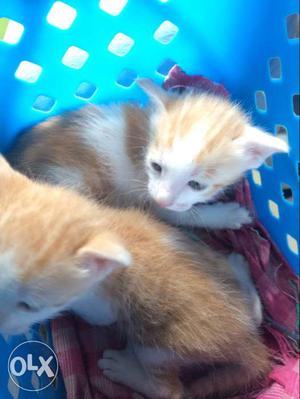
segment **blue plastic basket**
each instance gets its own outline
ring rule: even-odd
[[[63,2],[51,0],[2,0],[0,7],[0,127],[0,151],[6,151],[17,134],[24,128],[65,109],[81,106],[88,102],[103,103],[111,100],[146,99],[134,83],[136,76],[148,76],[160,82],[176,62],[191,75],[199,73],[225,85],[234,99],[240,101],[246,110],[252,112],[254,121],[273,134],[277,134],[288,140],[291,148],[290,155],[276,155],[260,168],[248,175],[258,216],[292,267],[296,270],[299,262],[299,233],[298,229],[299,211],[299,80],[298,76],[299,62],[297,54],[299,50],[299,14],[297,1],[271,0],[168,0],[67,0]],[[0,377],[0,391],[2,399],[17,397],[7,392],[7,380],[1,364]],[[1,357],[8,353],[12,347],[0,343]],[[41,397],[59,397],[58,393],[42,392]],[[33,394],[20,391],[20,398],[33,398]]]

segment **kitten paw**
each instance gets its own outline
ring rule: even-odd
[[[170,383],[168,379],[157,380],[152,378],[150,372],[145,369],[132,352],[128,350],[119,351],[107,350],[103,354],[103,358],[99,360],[98,365],[103,371],[103,374],[112,381],[129,387],[135,391],[150,398],[154,397],[158,397],[162,399],[178,399],[182,398],[182,385],[177,383],[177,380]]]
[[[236,202],[228,202],[230,203],[225,203],[221,205],[222,215],[220,221],[220,228],[236,229],[240,229],[243,225],[252,223],[252,218],[249,211],[238,203]]]
[[[136,390],[138,384],[140,384],[147,379],[145,372],[140,365],[135,357],[125,350],[121,351],[107,350],[103,354],[103,358],[99,360],[98,365],[103,371],[103,374],[112,381],[118,383],[128,386]]]

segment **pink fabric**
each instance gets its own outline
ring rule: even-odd
[[[297,294],[298,280],[270,239],[269,235],[259,222],[255,221],[252,226],[243,227],[239,232],[231,230],[207,233],[206,241],[216,249],[226,252],[236,251],[244,255],[249,263],[253,278],[256,283],[259,292],[265,309],[265,318],[264,327],[266,342],[273,354],[274,367],[264,384],[262,391],[249,394],[237,399],[299,399],[299,358],[296,354],[298,327],[296,306],[300,304]],[[112,382],[105,378],[97,366],[97,362],[105,349],[116,349],[123,346],[114,327],[102,328],[91,326],[73,316],[69,315],[52,321],[52,328],[54,348],[57,354],[65,384],[68,399],[142,399],[142,396]],[[202,76],[188,76],[176,65],[171,71],[164,85],[166,89],[187,86],[216,93],[218,95],[228,96],[227,92],[223,86],[212,82]],[[242,182],[236,189],[234,195],[236,200],[253,210],[248,182]]]
[[[271,399],[275,398],[286,399],[299,398],[299,359],[293,358],[289,358],[284,365],[275,367],[271,373],[269,377],[271,381],[271,385],[269,389],[262,393],[257,397],[260,399]]]

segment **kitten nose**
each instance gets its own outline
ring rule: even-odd
[[[160,187],[155,196],[154,197],[155,201],[162,207],[167,207],[173,204],[174,201],[170,192],[166,187]]]
[[[171,205],[172,203],[172,201],[168,199],[164,198],[158,198],[160,197],[156,198],[155,197],[155,201],[162,207],[167,207]]]
[[[171,205],[172,205],[173,201],[169,196],[167,196],[165,192],[161,193],[160,191],[155,197],[155,201],[162,207],[167,207]]]

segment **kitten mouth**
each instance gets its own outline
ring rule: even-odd
[[[205,204],[213,204],[215,201],[210,200],[210,201],[197,202],[192,205],[194,206],[199,206]]]
[[[219,201],[225,199],[223,190],[222,192],[221,190],[220,192],[218,192],[209,199],[209,200],[201,202],[197,202],[193,204],[193,206],[210,205],[214,204]]]
[[[209,200],[211,201],[198,202],[193,204],[193,206],[209,205],[211,205],[215,203],[217,201],[215,200]]]

